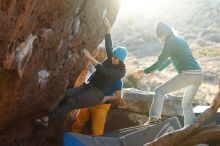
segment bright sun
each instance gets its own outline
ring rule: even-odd
[[[137,14],[155,16],[162,12],[165,9],[169,8],[172,4],[173,1],[176,1],[174,0],[122,0],[121,7],[120,11],[121,15],[128,15]]]

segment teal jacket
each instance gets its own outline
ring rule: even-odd
[[[182,38],[173,34],[169,35],[166,40],[160,55],[159,56],[157,61],[152,65],[144,70],[145,73],[147,74],[157,70],[160,71],[167,67],[168,65],[172,63],[174,66],[177,72],[180,73],[183,71],[192,70],[197,70],[201,69],[201,68],[194,58],[190,49],[186,41]]]

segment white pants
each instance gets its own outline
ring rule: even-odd
[[[194,112],[193,114],[192,101],[193,99],[200,86],[203,79],[202,73],[200,72],[196,74],[190,73],[184,72],[186,73],[180,73],[160,86],[157,88],[156,89],[155,94],[153,100],[153,104],[152,102],[151,107],[149,113],[150,118],[153,118],[160,119],[163,107],[164,99],[165,94],[175,91],[182,88],[186,87],[185,93],[182,100],[182,104],[184,119],[184,126],[188,125],[192,123],[195,117]]]

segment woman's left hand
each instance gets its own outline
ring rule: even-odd
[[[133,78],[138,79],[139,79],[145,75],[144,70],[138,70],[132,74]]]
[[[82,51],[85,56],[95,67],[99,64],[101,63],[99,62],[92,56],[91,55],[85,48],[83,51]]]
[[[83,51],[82,51],[86,58],[89,59],[92,57],[90,53],[87,51],[89,50],[83,49]]]

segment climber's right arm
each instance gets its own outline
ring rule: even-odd
[[[109,33],[105,35],[105,45],[106,49],[107,57],[110,58],[112,57],[112,53],[113,49],[112,44],[111,34]]]
[[[104,23],[107,27],[107,29],[105,37],[105,45],[106,49],[107,57],[110,58],[112,57],[112,53],[113,49],[111,36],[110,32],[111,30],[111,26],[109,21],[108,18],[105,18],[104,21]]]

